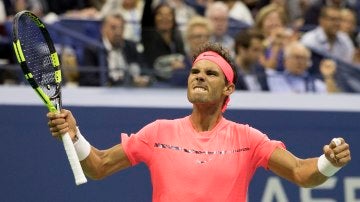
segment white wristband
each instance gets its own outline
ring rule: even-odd
[[[91,150],[91,146],[89,142],[82,136],[79,129],[77,129],[77,134],[78,140],[74,143],[74,147],[76,151],[79,161],[81,161],[83,160],[89,155]]]
[[[337,167],[332,165],[332,163],[328,160],[324,154],[318,158],[318,160],[317,165],[319,172],[328,177],[329,177],[333,176],[335,173],[341,169],[341,167]]]

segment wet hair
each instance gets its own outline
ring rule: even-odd
[[[232,81],[234,85],[236,85],[238,72],[237,73],[237,69],[235,66],[232,58],[229,52],[230,51],[223,47],[218,43],[206,42],[208,43],[205,43],[198,48],[193,55],[193,61],[191,62],[194,62],[199,55],[204,52],[208,51],[212,51],[217,53],[227,61],[230,65],[233,71],[234,75],[233,81]],[[228,83],[227,79],[225,77],[226,83],[226,84]]]

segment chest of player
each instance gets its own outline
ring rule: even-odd
[[[187,181],[190,183],[197,183],[198,181],[223,182],[234,182],[235,179],[248,178],[248,175],[252,169],[251,160],[251,149],[249,146],[238,144],[222,144],[216,143],[215,145],[210,142],[203,145],[185,144],[175,145],[157,142],[154,146],[154,153],[150,169],[154,172],[160,171],[159,174],[154,174],[162,179],[171,179],[182,182]]]

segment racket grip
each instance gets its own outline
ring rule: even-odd
[[[68,158],[72,171],[74,175],[76,185],[80,185],[87,182],[87,180],[85,176],[80,163],[76,152],[72,141],[70,136],[67,132],[66,134],[62,135],[62,140],[66,154]]]

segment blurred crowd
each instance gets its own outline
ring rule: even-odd
[[[221,43],[233,57],[233,62],[239,72],[236,90],[305,93],[323,93],[360,92],[360,36],[359,32],[360,2],[353,0],[200,0],[66,0],[59,1],[41,0],[0,0],[0,85],[14,85],[25,84],[20,74],[14,70],[16,63],[12,50],[9,22],[16,13],[22,10],[30,10],[40,17],[50,26],[64,19],[100,22],[97,31],[101,37],[92,39],[99,42],[91,44],[85,42],[80,48],[71,43],[65,45],[58,42],[57,46],[64,72],[64,85],[73,86],[94,86],[165,87],[186,88],[188,73],[194,59],[192,55],[198,47],[207,42]]]

